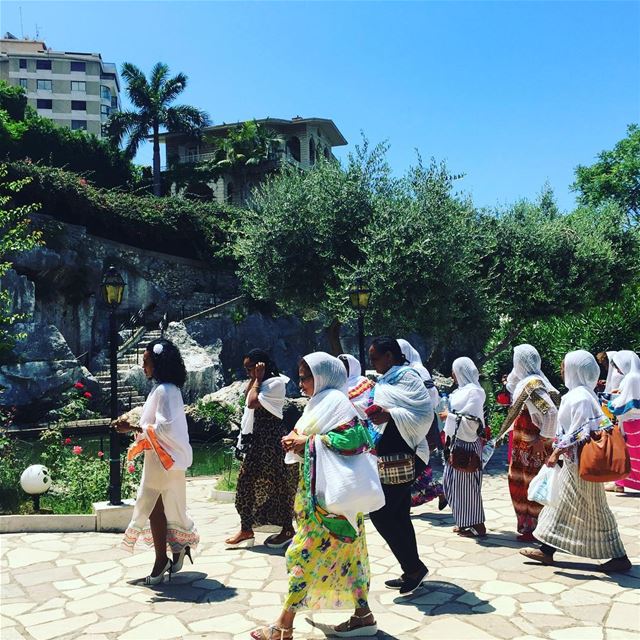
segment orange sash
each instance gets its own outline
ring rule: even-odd
[[[127,460],[131,461],[146,450],[153,450],[157,455],[161,463],[165,470],[169,470],[173,466],[174,462],[173,458],[169,455],[159,442],[156,434],[155,429],[152,425],[148,425],[146,432],[146,438],[133,443],[127,453]]]

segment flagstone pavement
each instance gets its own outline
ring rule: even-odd
[[[213,503],[208,499],[212,478],[193,478],[188,481],[189,508],[201,534],[201,545],[191,564],[169,582],[152,588],[127,583],[147,574],[152,564],[151,551],[131,555],[119,549],[120,535],[95,533],[3,534],[0,538],[0,637],[4,640],[76,638],[131,640],[159,640],[179,638],[247,639],[250,630],[277,617],[287,586],[283,554],[257,545],[253,549],[226,550],[222,541],[239,527],[233,504]],[[483,492],[489,536],[481,541],[455,536],[450,511],[438,512],[434,502],[413,510],[420,551],[431,572],[425,587],[408,600],[384,588],[384,579],[400,574],[395,560],[369,521],[366,525],[372,575],[370,603],[379,624],[378,638],[392,639],[509,640],[625,640],[640,637],[640,494],[608,495],[634,568],[628,574],[608,576],[597,571],[597,562],[559,554],[557,566],[547,567],[528,562],[517,551],[524,545],[515,541],[513,513],[503,465],[498,458],[484,481]],[[327,611],[299,615],[295,624],[296,638],[323,638],[330,634],[329,626],[345,619],[345,612]],[[258,532],[256,542],[261,543],[268,533]]]

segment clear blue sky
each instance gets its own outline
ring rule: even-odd
[[[640,2],[113,2],[36,2],[3,0],[0,4],[1,29],[21,36],[20,5],[24,34],[34,37],[37,23],[41,36],[52,49],[98,51],[106,61],[135,63],[147,72],[157,60],[190,77],[183,101],[206,109],[215,123],[263,117],[332,117],[351,145],[336,154],[342,158],[359,140],[361,129],[373,143],[386,139],[391,145],[389,160],[395,172],[401,173],[415,160],[415,148],[424,156],[445,160],[453,172],[467,173],[460,185],[480,207],[506,204],[522,197],[534,198],[548,180],[564,210],[573,206],[575,196],[569,191],[575,165],[591,163],[598,152],[611,147],[625,134],[626,125],[640,120]],[[149,147],[139,153],[139,160],[149,162]]]

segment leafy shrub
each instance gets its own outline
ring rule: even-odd
[[[234,417],[237,415],[236,409],[230,405],[215,401],[207,401],[199,400],[190,413],[190,416],[201,429],[210,433],[228,433]]]
[[[99,416],[99,413],[93,411],[89,408],[93,400],[93,396],[82,382],[79,381],[74,384],[72,388],[65,392],[62,396],[63,403],[61,407],[50,412],[49,415],[50,419],[56,420],[62,422],[67,422],[77,420],[94,418]]]

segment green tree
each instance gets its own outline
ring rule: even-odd
[[[572,186],[573,190],[578,192],[578,202],[584,205],[596,206],[610,199],[615,201],[628,213],[629,221],[637,224],[640,220],[640,128],[635,124],[630,124],[627,130],[627,136],[621,140],[615,145],[613,150],[606,150],[597,155],[598,159],[593,165],[587,166],[579,165],[575,171],[575,181]]]
[[[10,258],[12,254],[30,250],[40,243],[41,234],[30,227],[30,215],[38,209],[38,204],[18,205],[13,204],[13,195],[20,191],[29,182],[28,178],[11,181],[7,179],[8,171],[6,164],[0,164],[0,358],[4,358],[14,345],[16,336],[12,332],[12,326],[22,318],[13,312],[12,308],[10,292],[1,286],[1,278],[8,272],[12,265]]]
[[[163,63],[157,63],[152,69],[148,81],[141,69],[130,63],[123,63],[122,76],[127,84],[127,94],[136,111],[122,111],[114,113],[109,119],[106,125],[106,133],[115,145],[125,144],[125,152],[132,159],[141,143],[151,134],[153,143],[153,189],[156,196],[161,196],[160,154],[159,135],[162,127],[169,133],[183,133],[198,136],[209,121],[208,115],[195,107],[187,105],[169,106],[184,90],[187,84],[187,77],[183,72],[169,78],[169,67]]]

